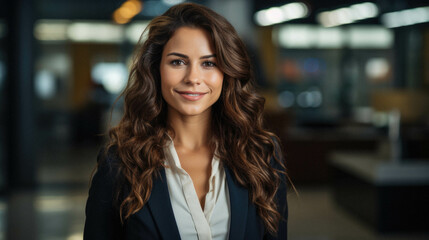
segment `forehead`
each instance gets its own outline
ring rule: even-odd
[[[164,47],[164,53],[174,52],[178,52],[186,54],[214,54],[214,48],[210,34],[206,30],[199,28],[185,27],[181,27],[177,29]]]

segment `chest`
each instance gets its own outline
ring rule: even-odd
[[[175,149],[170,149],[172,158],[166,159],[174,167],[166,169],[166,175],[172,207],[181,238],[184,239],[226,240],[229,232],[230,216],[228,190],[226,182],[224,169],[217,158],[213,158],[208,151],[203,152],[199,151],[197,152],[181,151],[179,147]]]
[[[213,156],[207,149],[203,149],[196,151],[186,151],[177,149],[177,153],[180,161],[181,166],[189,175],[192,180],[195,190],[200,201],[201,206],[204,207],[204,200],[205,196],[209,190],[209,181],[212,169],[211,168],[211,161]]]
[[[126,231],[126,235],[131,237],[125,239],[188,239],[186,233],[182,234],[182,230],[187,229],[180,225],[188,223],[180,213],[182,207],[186,202],[184,194],[180,194],[182,188],[176,185],[180,183],[180,178],[175,179],[171,168],[166,168],[161,171],[161,178],[155,181],[150,198],[146,206],[141,210],[131,217],[127,224]],[[213,222],[219,224],[225,224],[220,229],[229,229],[228,238],[222,238],[234,240],[236,239],[257,240],[263,239],[264,230],[263,225],[257,215],[255,206],[249,202],[248,191],[244,188],[236,184],[236,182],[228,169],[222,171],[225,175],[223,185],[228,188],[225,191],[226,196],[217,198],[226,200],[226,205],[220,205],[212,210],[214,214],[219,214],[223,209],[227,209],[230,215],[228,221],[222,220]],[[170,191],[170,186],[175,186],[172,190],[177,191],[178,195]],[[186,209],[181,212],[187,213]],[[188,217],[192,223],[193,219]],[[179,212],[175,211],[179,208]],[[222,218],[222,215],[217,216]]]

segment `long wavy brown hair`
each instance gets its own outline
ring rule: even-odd
[[[270,162],[273,158],[284,169],[279,154],[278,137],[263,129],[263,117],[264,99],[256,93],[250,60],[244,45],[232,25],[223,17],[201,5],[186,3],[172,7],[162,15],[153,19],[146,29],[147,37],[138,47],[130,73],[128,83],[122,95],[124,99],[124,114],[119,124],[109,131],[109,140],[106,149],[114,148],[120,160],[120,175],[129,188],[126,195],[120,201],[120,216],[126,219],[143,207],[150,197],[154,179],[159,176],[159,171],[163,166],[164,157],[163,148],[169,139],[168,134],[175,131],[167,124],[167,104],[161,94],[160,64],[163,48],[176,30],[184,26],[204,29],[210,34],[214,47],[218,66],[224,74],[223,86],[220,98],[212,107],[212,139],[217,145],[217,156],[232,172],[238,182],[249,190],[249,198],[256,206],[258,213],[269,232],[276,233],[281,216],[274,197],[284,176],[284,171],[273,168]],[[118,188],[118,197],[122,189]]]

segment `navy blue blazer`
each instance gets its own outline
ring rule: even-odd
[[[160,170],[160,177],[154,180],[153,187],[150,198],[143,208],[136,213],[132,215],[122,225],[119,217],[118,204],[114,202],[115,196],[115,185],[117,177],[119,160],[110,153],[105,158],[103,154],[99,154],[98,160],[99,164],[98,169],[92,180],[86,207],[86,218],[84,232],[84,240],[109,240],[118,239],[135,240],[151,239],[179,240],[180,236],[176,222],[181,219],[175,219],[170,200],[166,178],[165,169]],[[255,205],[249,199],[248,190],[237,183],[230,169],[225,166],[226,178],[229,191],[231,212],[229,240],[234,240],[287,239],[287,219],[288,213],[286,195],[286,182],[283,181],[276,196],[278,204],[278,209],[283,217],[280,223],[278,232],[276,236],[272,236],[265,232],[265,228],[263,223],[257,213]]]

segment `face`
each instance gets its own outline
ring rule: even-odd
[[[204,30],[199,28],[180,27],[173,35],[164,47],[160,64],[161,86],[162,95],[168,105],[169,117],[173,114],[178,114],[182,116],[193,116],[210,114],[212,105],[219,99],[221,92],[223,80],[223,72],[218,68],[214,49],[208,33]]]

